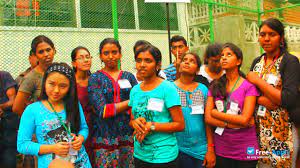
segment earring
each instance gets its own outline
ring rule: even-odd
[[[280,48],[283,48],[284,46],[284,42],[280,42]]]

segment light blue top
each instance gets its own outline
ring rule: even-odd
[[[165,80],[158,86],[154,89],[150,91],[144,91],[140,89],[140,84],[134,86],[130,93],[130,100],[129,104],[132,108],[132,113],[135,118],[144,117],[148,122],[167,123],[172,122],[172,118],[170,113],[168,109],[174,106],[180,106],[180,101],[179,96],[173,84]],[[146,136],[144,140],[140,144],[134,137],[134,157],[146,162],[151,163],[167,163],[172,161],[176,159],[178,155],[178,147],[176,138],[175,133],[154,132]],[[161,112],[146,109],[150,98],[155,98],[158,100],[163,101],[163,108]]]
[[[183,132],[177,132],[176,135],[178,142],[179,150],[184,153],[197,159],[204,160],[204,157],[207,151],[207,141],[204,120],[204,114],[192,114],[192,106],[199,106],[203,107],[203,112],[207,100],[208,88],[204,85],[200,83],[195,90],[191,92],[185,91],[178,87],[173,83],[177,90],[180,96],[183,114],[185,122],[185,128]]]
[[[34,155],[38,157],[38,168],[48,168],[48,166],[53,159],[55,154],[48,154],[38,155],[41,145],[55,144],[62,141],[68,141],[68,137],[67,133],[64,128],[61,124],[57,116],[43,105],[41,101],[28,105],[27,107],[22,115],[19,128],[17,142],[17,148],[20,153],[27,155]],[[85,150],[83,144],[82,147],[78,152],[78,156],[75,162],[75,166],[78,166],[84,168],[91,168],[90,162],[87,154]],[[80,104],[79,105],[80,117],[81,121],[80,130],[78,133],[86,139],[88,135],[88,127],[86,123],[82,108]],[[66,112],[67,111],[63,110],[57,113],[62,119],[64,122],[66,119]],[[32,135],[36,133],[37,142],[32,142]]]

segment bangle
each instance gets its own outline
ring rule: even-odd
[[[224,121],[224,128],[227,128],[228,124],[228,122]]]
[[[214,147],[216,145],[212,144],[207,144],[208,147]]]

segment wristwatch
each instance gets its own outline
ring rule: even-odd
[[[154,122],[151,122],[150,130],[153,131],[155,130],[155,127]]]

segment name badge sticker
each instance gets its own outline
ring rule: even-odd
[[[150,98],[148,102],[147,109],[150,110],[155,111],[162,112],[164,105],[164,101],[160,99],[154,98]]]
[[[278,77],[272,74],[268,74],[267,81],[267,83],[272,85],[276,86],[278,82]]]
[[[261,105],[260,104],[257,111],[257,115],[263,117],[265,116],[266,111],[266,107],[265,107]]]
[[[126,79],[122,79],[118,80],[118,83],[121,89],[132,88],[132,86],[128,80]]]
[[[230,104],[230,109],[233,111],[238,112],[239,110],[238,103],[237,103],[233,101],[231,101]]]
[[[215,102],[216,106],[218,111],[221,112],[225,111],[224,110],[224,105],[222,100],[218,100],[216,101]]]
[[[191,114],[204,114],[204,106],[202,105],[195,105],[197,106],[192,106],[192,110]]]
[[[223,132],[224,132],[224,128],[220,127],[217,127],[215,131],[215,133],[221,136],[222,136]]]

